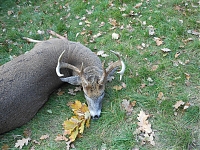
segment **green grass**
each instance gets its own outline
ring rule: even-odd
[[[198,1],[194,0],[189,1],[183,0],[165,1],[160,3],[156,0],[151,0],[148,4],[145,0],[140,8],[134,8],[134,6],[141,1],[131,1],[127,0],[119,1],[113,1],[114,6],[111,7],[111,1],[90,0],[85,2],[81,0],[69,1],[59,1],[49,0],[45,1],[33,0],[24,0],[16,1],[8,0],[4,1],[0,0],[0,21],[1,25],[0,36],[0,65],[10,61],[10,56],[22,54],[32,48],[34,44],[29,44],[21,39],[23,36],[39,40],[48,39],[49,35],[47,33],[40,35],[36,31],[51,29],[62,35],[67,33],[69,40],[81,42],[95,52],[103,49],[106,53],[110,54],[110,50],[120,51],[124,58],[127,68],[123,80],[128,87],[117,92],[111,88],[121,83],[117,74],[114,81],[107,84],[106,91],[106,95],[103,104],[102,115],[100,119],[96,121],[92,121],[90,128],[86,129],[82,138],[77,139],[74,143],[76,149],[101,149],[105,147],[108,149],[131,149],[137,147],[141,150],[153,149],[157,150],[162,149],[167,150],[171,149],[178,150],[194,149],[195,150],[200,149],[199,111],[200,103],[200,59],[200,41],[199,37],[188,33],[187,30],[193,30],[200,32],[199,24],[200,12]],[[74,86],[65,86],[61,88],[66,91],[64,95],[58,97],[55,92],[46,104],[29,123],[23,126],[0,136],[0,147],[8,145],[10,149],[15,149],[14,145],[17,140],[22,138],[24,130],[30,129],[32,133],[32,141],[23,149],[29,149],[34,146],[37,149],[65,149],[66,145],[65,142],[57,142],[54,140],[57,135],[62,133],[62,124],[66,118],[68,118],[73,114],[65,103],[78,99],[84,102],[83,92],[79,92],[75,97],[67,94],[68,89]],[[137,127],[137,115],[141,109],[150,114],[150,122],[155,133],[155,146],[151,146],[150,144],[140,145],[137,136],[133,134]],[[122,99],[136,100],[136,105],[131,116],[127,116],[121,108]],[[186,111],[179,111],[177,116],[174,116],[174,110],[172,106],[179,100],[192,104]],[[163,39],[164,44],[157,47],[153,37],[159,37]],[[152,25],[155,29],[155,36],[149,36],[147,26]],[[102,32],[102,36],[98,37],[93,44],[90,41],[92,36],[99,32]],[[178,60],[184,62],[190,60],[188,64],[175,66],[172,63]],[[109,18],[115,19],[117,23],[116,28],[111,30],[112,25],[109,22]],[[112,40],[111,35],[115,32],[121,35],[119,40]],[[166,55],[160,50],[164,47],[173,50]],[[111,54],[108,58],[100,58],[108,62],[117,58]],[[163,100],[157,101],[158,92],[163,92],[164,96]],[[45,134],[49,134],[50,138],[42,141],[38,138]],[[185,73],[189,73],[191,77],[187,86],[186,83]],[[129,14],[132,10],[136,16],[131,16],[123,17],[122,14]],[[123,3],[126,4],[124,13],[120,11],[118,7],[123,7]],[[88,27],[84,20],[79,20],[84,17],[91,23]],[[158,70],[152,71],[151,69],[153,65],[159,65]],[[138,48],[143,43],[149,46],[142,49]],[[174,58],[176,52],[182,52],[178,58]],[[75,35],[83,31],[87,34],[77,36]],[[85,10],[93,10],[92,14],[88,14]],[[105,22],[105,26],[99,27],[101,22]],[[146,84],[146,88],[140,88],[141,84]],[[40,145],[33,143],[34,140],[39,141]],[[187,42],[183,41],[191,38],[194,40]],[[149,76],[153,81],[151,84],[148,80]],[[176,6],[182,8],[179,10],[174,9]],[[13,14],[8,15],[8,11],[13,11]],[[81,27],[78,22],[84,22]],[[15,139],[13,135],[19,135]]]

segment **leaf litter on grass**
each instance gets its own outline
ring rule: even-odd
[[[77,137],[82,137],[82,135],[84,131],[85,127],[87,127],[87,129],[90,125],[90,120],[91,118],[88,107],[87,106],[85,103],[81,103],[81,102],[77,100],[74,102],[69,102],[68,105],[72,110],[74,114],[70,119],[65,120],[63,124],[64,130],[63,135],[59,135],[54,139],[57,141],[66,141],[67,149],[71,148],[70,147],[70,144],[75,141]]]

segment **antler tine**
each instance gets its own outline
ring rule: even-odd
[[[56,72],[59,77],[63,76],[65,75],[60,73],[61,64],[60,60],[65,51],[65,49],[61,54],[58,59],[58,62],[56,68]]]
[[[116,72],[120,74],[120,80],[121,80],[123,75],[125,71],[125,67],[126,69],[125,64],[123,61],[119,52],[116,52],[111,50],[112,54],[113,53],[118,57],[121,64],[122,69],[118,72]],[[117,67],[117,66],[116,65],[116,67]]]
[[[119,59],[119,60],[115,62],[110,65],[105,69],[103,68],[104,69],[104,73],[103,73],[102,77],[99,82],[100,83],[102,84],[107,78],[107,77],[112,70],[117,67],[122,66],[122,69],[118,72],[116,72],[120,74],[120,80],[121,80],[123,75],[125,71],[125,65],[120,55],[120,53],[116,52],[111,50],[111,52],[115,54]]]
[[[106,75],[106,69],[104,67],[105,61],[102,62],[103,74],[101,78],[98,83],[101,84],[103,83]]]
[[[61,68],[67,68],[71,69],[75,71],[79,74],[82,72],[76,67],[70,64],[66,63],[60,62],[61,58],[65,51],[65,49],[61,54],[58,59],[58,63],[56,68],[56,72],[59,77],[64,76],[64,74],[61,74],[60,71]]]
[[[50,30],[47,30],[48,33],[61,39],[67,40],[68,39],[58,34],[54,31]]]
[[[73,70],[78,73],[78,74],[80,77],[82,81],[82,83],[83,81],[86,87],[88,85],[88,83],[83,74],[83,64],[82,62],[81,69],[80,71],[77,67],[76,67],[70,64],[62,62],[60,62],[60,60],[65,51],[65,49],[61,54],[58,59],[58,63],[56,68],[56,72],[59,77],[64,76],[64,74],[61,74],[60,71],[61,68],[67,68]]]

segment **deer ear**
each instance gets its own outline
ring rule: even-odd
[[[60,77],[61,81],[66,82],[73,85],[81,85],[81,80],[79,76],[69,76],[71,77],[61,78]]]

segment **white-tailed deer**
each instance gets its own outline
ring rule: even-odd
[[[119,58],[119,60],[113,63],[105,69],[99,58],[91,50],[79,43],[70,41],[59,35],[55,35],[61,39],[56,38],[44,41],[29,40],[33,42],[38,42],[33,49],[28,52],[13,59],[0,67],[0,134],[6,132],[22,125],[29,121],[38,111],[48,99],[49,95],[63,84],[63,81],[76,85],[82,85],[85,97],[92,117],[95,118],[99,118],[101,111],[102,100],[104,96],[105,84],[110,73],[117,67],[122,66],[122,70],[119,72],[121,77],[125,71],[125,66],[119,54],[114,52]]]

